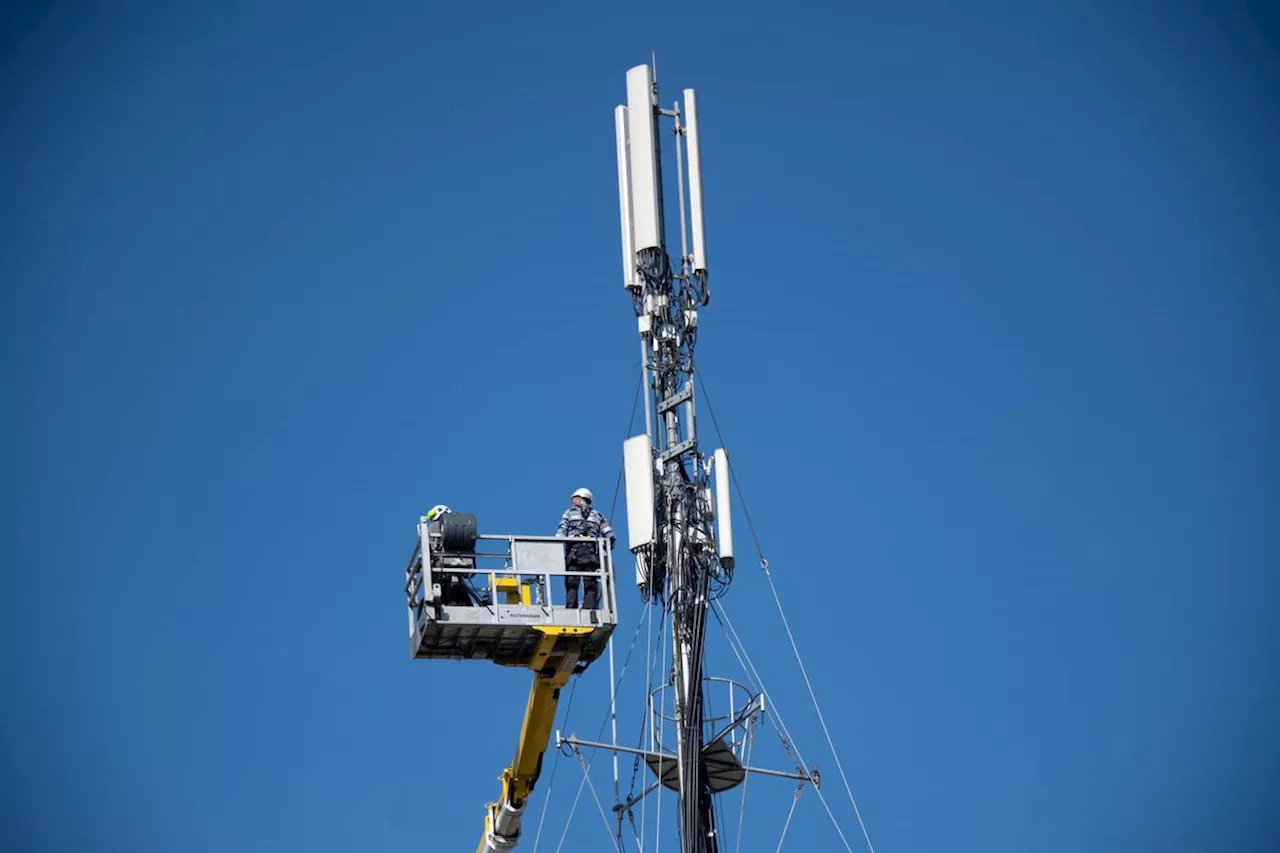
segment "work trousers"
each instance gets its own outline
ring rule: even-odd
[[[578,595],[580,583],[584,591],[583,608],[591,610],[597,609],[599,600],[599,580],[597,576],[580,577],[568,573],[564,578],[566,595],[566,608],[578,609]],[[566,558],[566,567],[569,572],[599,572],[598,558],[594,551],[594,543],[592,543],[592,551],[590,555],[570,549]]]

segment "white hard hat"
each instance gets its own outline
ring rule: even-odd
[[[427,521],[433,521],[447,513],[451,512],[451,508],[446,505],[441,504],[433,507],[427,512]]]
[[[584,487],[585,488],[580,488],[574,491],[571,497],[581,497],[590,503],[593,502],[593,494],[591,490]]]

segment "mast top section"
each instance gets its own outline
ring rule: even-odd
[[[636,267],[637,254],[656,250],[665,253],[667,245],[666,224],[663,207],[662,168],[657,123],[658,117],[671,117],[674,121],[673,132],[685,145],[676,147],[679,191],[679,277],[691,276],[705,282],[707,275],[701,158],[696,93],[691,87],[683,90],[683,112],[679,101],[664,110],[660,103],[655,70],[656,65],[638,65],[628,70],[626,77],[627,104],[615,106],[624,287],[634,291],[642,287]],[[687,184],[684,161],[687,155]],[[688,203],[688,222],[686,218],[686,194]]]

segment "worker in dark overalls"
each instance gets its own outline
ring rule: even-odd
[[[578,609],[578,593],[580,584],[584,588],[583,608],[591,610],[597,609],[599,602],[599,580],[597,576],[578,577],[575,573],[601,571],[598,538],[608,538],[611,550],[616,542],[616,535],[604,516],[592,507],[593,493],[588,488],[578,488],[571,496],[571,506],[564,511],[556,532],[556,536],[571,537],[588,537],[587,541],[566,544],[566,568],[570,574],[565,575],[566,608]]]

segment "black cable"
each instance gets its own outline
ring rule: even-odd
[[[635,395],[633,399],[633,405],[629,419],[624,439],[630,437],[640,396],[640,392],[643,384],[643,372],[637,377],[637,385]],[[624,474],[625,468],[625,464],[620,467],[609,515],[609,518],[613,518],[616,507],[617,500]]]
[[[756,548],[758,556],[764,561],[763,550],[741,488],[734,465],[730,463],[730,474],[736,490]],[[704,398],[720,443],[721,447],[725,449],[727,459],[729,455],[726,442],[719,426],[709,394],[706,389],[706,384],[702,377],[701,373],[695,371],[695,376]]]

